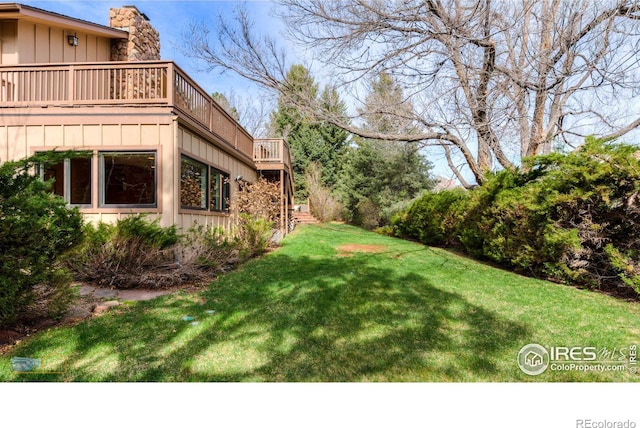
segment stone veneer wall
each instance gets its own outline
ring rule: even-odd
[[[121,8],[114,8],[110,9],[110,27],[120,29],[130,32],[128,40],[122,40],[116,41],[112,44],[111,57],[111,61],[131,61],[160,60],[160,40],[158,31],[151,25],[147,17],[134,6],[124,6]]]

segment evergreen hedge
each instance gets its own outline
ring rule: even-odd
[[[491,176],[483,186],[468,192],[458,190],[427,194],[393,219],[394,233],[399,236],[417,240],[430,245],[456,246],[473,256],[492,261],[521,273],[636,296],[640,293],[640,163],[636,147],[614,142],[599,141],[591,138],[580,149],[568,154],[555,153],[524,160],[522,169],[502,171]]]
[[[82,218],[79,210],[68,208],[62,198],[51,193],[51,183],[42,181],[33,171],[42,163],[59,161],[69,153],[58,153],[54,154],[41,154],[20,161],[3,163],[0,167],[0,326],[6,326],[33,315],[38,309],[42,309],[50,315],[62,315],[73,296],[69,287],[70,277],[59,263],[61,256],[79,243],[82,238]]]

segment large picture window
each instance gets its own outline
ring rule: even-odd
[[[41,173],[44,180],[54,180],[53,189],[54,193],[64,198],[70,205],[89,206],[92,204],[92,156],[90,152],[83,156],[64,160],[57,163],[42,166]]]
[[[101,206],[124,206],[157,207],[157,175],[156,152],[99,152],[101,174],[100,187]]]
[[[196,161],[185,156],[181,156],[181,178],[180,199],[182,208],[197,209],[207,209],[207,194],[208,166],[202,163]]]

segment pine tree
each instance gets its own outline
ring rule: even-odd
[[[313,163],[321,165],[323,174],[322,179],[324,184],[332,188],[335,184],[348,134],[332,125],[327,123],[317,122],[306,116],[281,96],[278,100],[278,109],[272,114],[270,132],[273,137],[285,137],[290,147],[292,159],[292,166],[296,188],[296,197],[304,199],[308,196],[304,178]],[[319,94],[318,86],[307,69],[301,65],[293,65],[287,75],[286,83],[292,89],[293,97],[319,99],[327,109],[338,115],[345,116],[346,108],[340,100],[335,90],[326,88]]]
[[[356,138],[345,156],[343,171],[340,178],[340,191],[343,203],[352,216],[352,222],[372,227],[386,220],[393,206],[416,197],[420,192],[431,188],[434,184],[430,177],[430,170],[432,166],[420,152],[418,144],[411,142],[396,142]],[[389,74],[383,73],[371,82],[371,91],[365,100],[365,104],[360,112],[367,122],[362,126],[374,132],[386,133],[409,134],[416,132],[416,125],[409,119],[413,106],[404,97],[402,89]]]
[[[236,107],[232,105],[227,96],[219,92],[215,92],[210,95],[234,120],[239,121],[240,116],[238,111]]]

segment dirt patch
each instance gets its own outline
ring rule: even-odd
[[[383,252],[388,251],[388,247],[383,245],[376,245],[354,244],[344,244],[335,248],[339,251],[339,256],[344,257],[349,257],[353,255],[353,253],[379,253]]]

